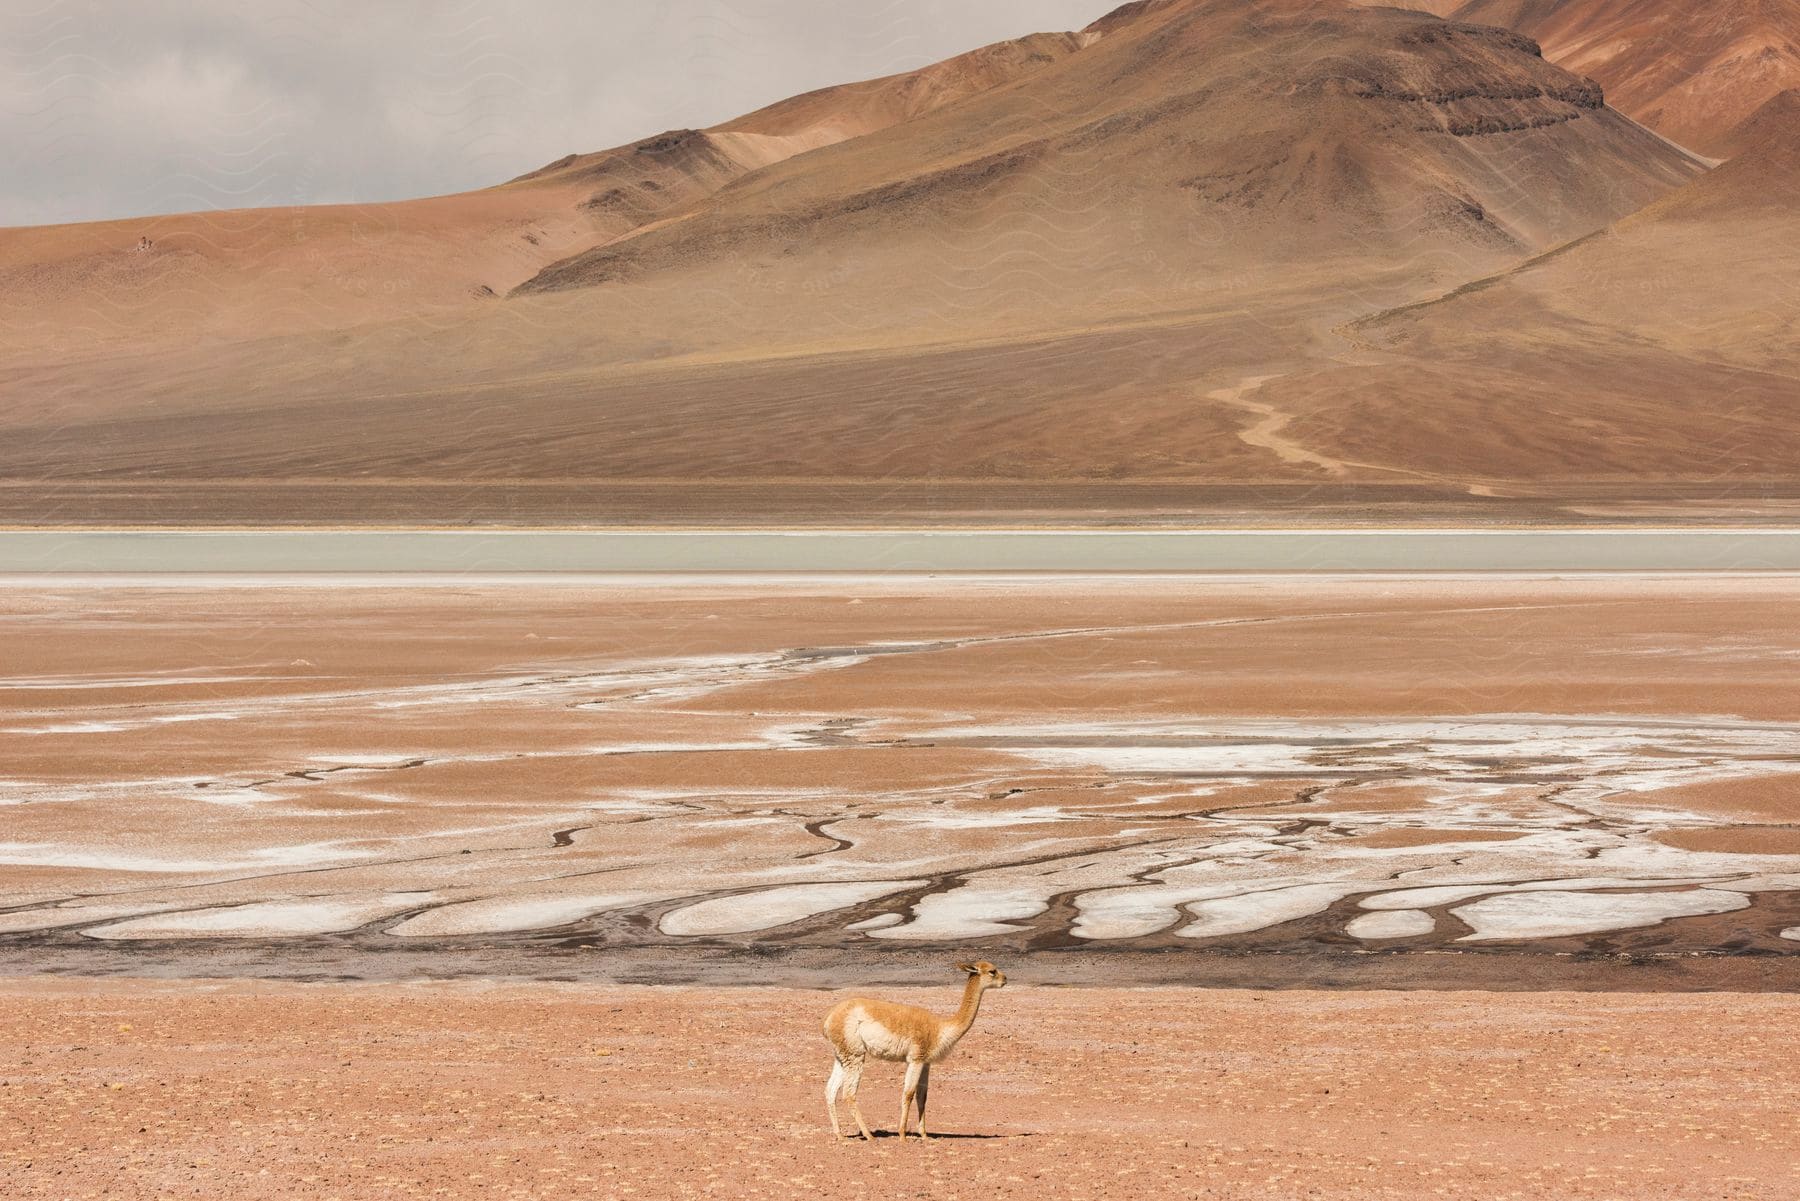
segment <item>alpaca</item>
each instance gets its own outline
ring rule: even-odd
[[[834,1047],[835,1060],[824,1092],[834,1137],[843,1140],[837,1107],[840,1096],[846,1097],[864,1140],[873,1138],[856,1101],[865,1058],[906,1063],[899,1137],[905,1141],[909,1112],[916,1104],[919,1138],[927,1141],[925,1118],[931,1065],[947,1057],[975,1021],[985,990],[1005,986],[1006,976],[988,961],[956,965],[969,976],[957,1014],[943,1019],[921,1008],[884,1001],[855,998],[839,1003],[824,1019],[824,1033]]]

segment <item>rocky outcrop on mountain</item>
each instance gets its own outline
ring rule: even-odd
[[[1538,40],[1550,60],[1603,83],[1614,106],[1684,146],[1717,158],[1732,153],[1731,132],[1770,98],[1800,84],[1800,0],[1733,0],[1703,4],[1688,0],[1467,0],[1451,14],[1458,20],[1506,27]]]

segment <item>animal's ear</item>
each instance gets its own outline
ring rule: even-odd
[[[979,969],[974,964],[968,963],[960,963],[956,965],[957,970],[972,974],[977,974]]]

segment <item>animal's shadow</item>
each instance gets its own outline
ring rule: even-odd
[[[934,1131],[930,1135],[928,1141],[949,1140],[1001,1140],[1033,1137],[1030,1132],[1008,1133],[939,1133]],[[872,1131],[876,1140],[893,1139],[898,1137],[896,1132],[888,1130],[876,1130]],[[917,1134],[909,1131],[908,1142],[916,1138]],[[854,1135],[849,1141],[858,1141]]]

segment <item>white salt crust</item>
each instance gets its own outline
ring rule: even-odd
[[[747,894],[716,898],[665,914],[659,927],[666,935],[690,937],[748,933],[770,929],[920,887],[927,881],[889,881],[785,885]]]
[[[1724,913],[1746,908],[1752,903],[1743,893],[1701,889],[1689,891],[1624,894],[1566,892],[1518,892],[1489,898],[1451,912],[1470,926],[1474,932],[1460,939],[1465,942],[1552,938],[1654,926],[1670,919]]]
[[[438,898],[435,893],[399,893],[361,899],[343,898],[267,902],[147,916],[82,931],[87,937],[109,940],[290,937],[339,933],[355,929],[387,916],[430,904]]]
[[[1429,913],[1419,910],[1389,910],[1361,915],[1346,925],[1346,933],[1359,939],[1373,941],[1413,938],[1433,934],[1437,925],[1436,919]]]
[[[644,891],[624,891],[608,893],[559,896],[514,896],[482,899],[444,905],[414,916],[386,930],[389,935],[406,938],[467,936],[555,928],[567,925],[607,912],[672,899],[678,894]]]

